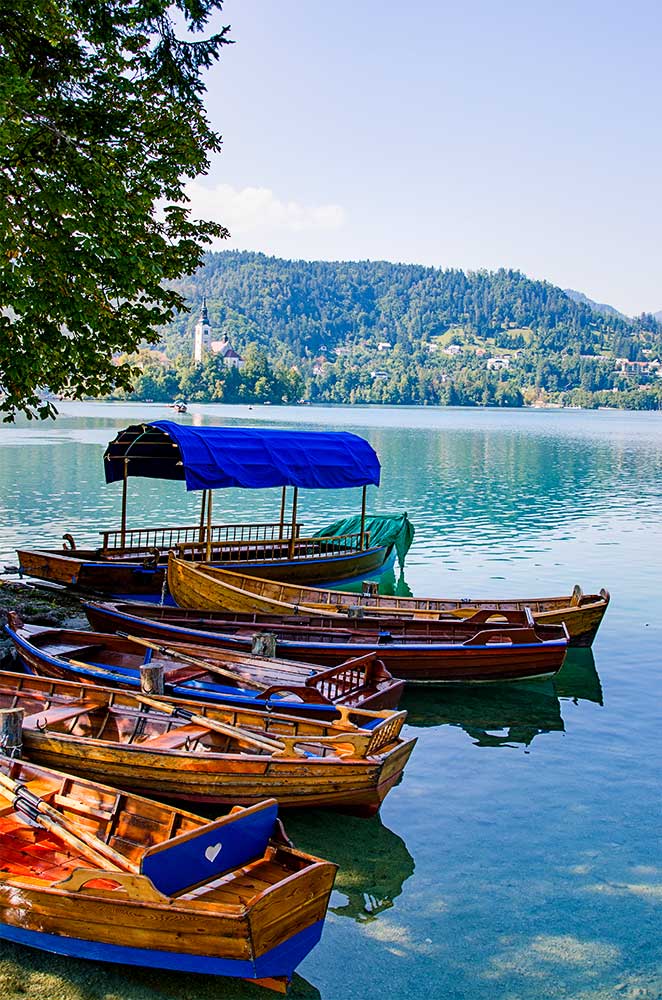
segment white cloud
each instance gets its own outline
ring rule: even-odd
[[[190,200],[189,207],[193,218],[202,218],[219,222],[226,226],[235,238],[250,236],[253,243],[263,237],[272,237],[288,233],[321,232],[335,231],[343,227],[346,220],[346,214],[343,208],[336,204],[308,205],[292,200],[282,200],[271,189],[264,187],[247,187],[238,189],[228,184],[221,184],[208,188],[197,182],[187,184],[186,192]]]

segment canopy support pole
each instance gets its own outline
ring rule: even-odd
[[[282,489],[281,500],[280,515],[279,534],[279,538],[282,539],[284,530],[285,511],[286,499],[286,486],[283,486]]]
[[[293,492],[292,515],[292,519],[291,532],[289,544],[289,557],[291,560],[294,556],[295,548],[296,526],[297,511],[298,487],[294,487]]]
[[[360,540],[360,550],[363,551],[365,544],[365,530],[366,508],[366,501],[367,487],[365,484],[362,489],[362,504],[361,517]]]
[[[207,519],[206,542],[206,562],[211,562],[212,522],[212,492],[210,488],[208,492],[207,503]]]
[[[123,479],[122,498],[121,521],[121,531],[120,544],[122,549],[125,549],[126,533],[127,511],[127,495],[128,473],[128,458],[125,456],[123,464]]]
[[[200,512],[199,535],[198,541],[202,543],[204,539],[205,515],[207,490],[203,490],[202,493],[201,507]]]

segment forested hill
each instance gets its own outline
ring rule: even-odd
[[[339,346],[358,345],[375,338],[410,349],[461,327],[465,336],[494,340],[497,346],[524,346],[525,340],[532,347],[554,352],[577,346],[582,353],[617,347],[617,354],[626,356],[644,347],[652,338],[640,335],[642,325],[617,315],[600,316],[587,302],[575,301],[559,288],[545,282],[531,280],[513,270],[466,272],[384,262],[322,262],[288,261],[253,253],[229,252],[207,254],[204,265],[193,277],[178,284],[192,306],[192,314],[174,325],[183,347],[197,318],[203,293],[207,296],[211,323],[243,346],[251,341],[272,351],[278,342],[300,358]],[[648,316],[643,324],[662,345],[662,327]],[[177,338],[170,336],[167,343],[177,348]]]
[[[210,253],[194,276],[178,283],[192,310],[163,331],[164,357],[142,352],[143,378],[136,383],[134,397],[160,400],[183,394],[190,400],[251,401],[371,402],[482,405],[521,405],[525,403],[557,403],[561,405],[662,407],[662,379],[655,360],[662,360],[662,325],[650,314],[631,320],[615,312],[596,312],[589,301],[513,270],[466,272],[384,262],[320,262],[288,261],[245,252]],[[228,368],[220,355],[210,355],[202,366],[192,364],[193,331],[206,295],[213,340],[227,340],[247,361],[241,372]]]

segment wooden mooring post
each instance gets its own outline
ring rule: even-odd
[[[164,666],[161,664],[155,664],[147,663],[140,666],[140,679],[141,693],[148,695],[163,695],[165,690],[164,677]]]
[[[261,656],[269,658],[276,658],[277,638],[276,634],[268,632],[260,632],[254,634],[252,638],[252,653],[257,656]]]
[[[0,710],[0,754],[13,759],[22,758],[22,725],[24,714],[23,709],[17,708]]]

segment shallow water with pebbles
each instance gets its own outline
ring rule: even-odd
[[[662,995],[659,931],[662,877],[659,834],[660,686],[662,679],[662,415],[617,412],[511,411],[414,408],[225,407],[192,405],[183,422],[234,422],[352,430],[369,438],[383,461],[382,487],[369,493],[374,511],[408,510],[417,530],[402,580],[385,579],[413,592],[454,596],[539,596],[567,593],[577,581],[589,592],[607,586],[613,600],[592,651],[573,650],[555,682],[478,688],[412,689],[405,697],[411,732],[419,741],[402,783],[388,795],[380,816],[370,821],[318,813],[289,815],[288,830],[299,845],[341,865],[322,942],[300,967],[292,996],[338,1000],[389,996],[417,1000],[658,1000]],[[171,416],[171,411],[157,405],[63,404],[58,422],[0,427],[0,563],[15,564],[14,546],[50,542],[70,531],[80,543],[96,543],[98,529],[117,525],[120,486],[104,486],[101,456],[106,442],[128,423]],[[222,1000],[258,996],[256,988],[241,983],[68,961],[0,942],[0,995],[69,1000]],[[134,480],[128,493],[131,524],[196,523],[198,499],[179,484]],[[278,494],[228,491],[214,501],[217,520],[271,520],[278,517]],[[299,515],[315,528],[360,508],[360,495],[354,493],[300,496]]]

